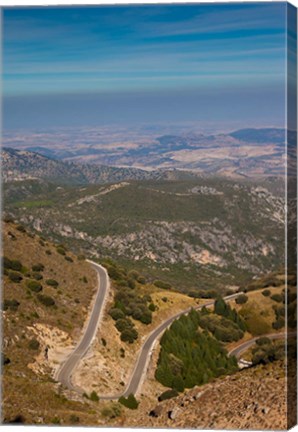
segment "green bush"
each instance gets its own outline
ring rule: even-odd
[[[139,404],[139,402],[138,402],[133,394],[130,394],[127,398],[123,397],[123,396],[119,398],[119,402],[126,407],[130,409],[137,409]]]
[[[48,279],[44,282],[46,282],[46,284],[52,287],[57,288],[59,284],[56,280],[52,279]]]
[[[22,271],[22,263],[18,260],[11,260],[11,267],[9,267],[13,270],[18,271]]]
[[[153,284],[157,287],[159,288],[166,289],[171,289],[171,284],[168,283],[164,281],[160,280],[155,280]]]
[[[265,344],[261,346],[258,346],[252,350],[252,361],[253,365],[262,364],[267,364],[283,358],[285,353],[284,348],[284,343],[280,344],[275,344],[270,343],[265,345]]]
[[[40,346],[40,342],[39,344],[38,340],[34,339],[31,339],[28,344],[29,349],[34,350],[38,350]]]
[[[107,268],[109,277],[112,279],[117,280],[121,280],[123,278],[123,274],[119,271],[119,269],[113,266],[108,266]]]
[[[283,302],[284,298],[284,296],[280,294],[273,294],[270,298],[276,302],[280,303]]]
[[[238,296],[235,300],[235,301],[238,305],[245,304],[248,300],[248,296],[244,295],[246,294],[242,294]]]
[[[38,294],[37,297],[40,302],[44,305],[48,307],[54,306],[55,305],[55,301],[52,297],[40,294]]]
[[[5,299],[3,302],[3,306],[2,307],[3,311],[5,311],[9,309],[15,312],[18,308],[20,304],[16,299],[9,300]]]
[[[121,406],[117,403],[112,403],[111,405],[104,407],[101,411],[102,416],[108,418],[112,419],[116,418],[120,416],[122,411],[121,408]]]
[[[271,339],[265,336],[261,337],[256,340],[256,345],[260,346],[264,345],[267,345],[272,343]]]
[[[42,280],[43,278],[42,274],[41,274],[38,272],[33,272],[31,276],[36,280]]]
[[[8,269],[8,270],[12,268],[11,265],[11,261],[8,257],[4,256],[2,259],[2,265],[4,269]]]
[[[26,281],[26,284],[29,289],[34,292],[39,292],[43,290],[41,289],[43,289],[41,284],[37,281],[33,280],[30,280]]]
[[[5,353],[1,352],[1,365],[2,367],[11,363],[11,361],[9,357],[8,356],[7,357]]]
[[[263,296],[268,297],[271,295],[271,291],[268,289],[264,290],[263,289],[262,294]]]
[[[146,280],[145,277],[141,276],[139,276],[137,280],[137,282],[143,285],[146,284]]]
[[[19,283],[23,278],[21,274],[13,270],[9,270],[8,272],[8,276],[11,281],[15,283]]]
[[[148,307],[149,310],[153,312],[156,310],[156,306],[152,303],[150,303]]]
[[[73,414],[69,416],[71,417],[69,418],[71,423],[74,424],[76,424],[80,422],[80,418],[76,415]]]
[[[121,319],[125,318],[125,314],[124,313],[121,309],[117,308],[113,308],[109,311],[109,315],[116,321],[120,319]]]
[[[121,318],[116,321],[115,326],[119,332],[121,332],[127,329],[129,329],[133,328],[133,324],[131,320],[127,318]]]
[[[67,260],[69,262],[73,263],[73,259],[69,256],[65,256],[65,260]]]
[[[175,397],[179,395],[179,394],[176,390],[172,389],[171,390],[167,390],[161,394],[158,398],[158,400],[159,402]]]
[[[210,290],[198,290],[199,298],[210,299],[214,299],[218,297],[218,292],[215,290],[210,289]]]
[[[99,401],[99,397],[95,391],[92,391],[90,395],[90,400],[93,401],[97,402]]]
[[[152,315],[151,311],[147,309],[143,311],[140,318],[139,319],[142,323],[147,325],[151,323],[152,321]]]
[[[32,270],[35,272],[40,272],[44,270],[44,265],[41,263],[36,263],[38,264],[35,264],[32,266]]]
[[[140,276],[138,272],[134,270],[131,270],[130,272],[129,270],[128,277],[137,281]]]
[[[272,326],[274,330],[279,330],[285,326],[285,322],[284,318],[280,317],[278,318],[277,318],[275,322],[273,322]]]
[[[149,294],[145,294],[142,298],[143,302],[147,303],[152,302],[152,298]]]
[[[16,226],[16,229],[21,232],[25,233],[26,231],[25,227],[22,225],[20,224]]]
[[[65,249],[61,247],[58,246],[56,249],[57,253],[58,253],[64,256],[66,255]]]
[[[60,424],[60,419],[59,418],[55,416],[51,421],[52,424]]]
[[[136,330],[133,328],[129,329],[126,329],[121,332],[121,336],[120,337],[121,341],[126,342],[132,343],[138,338],[138,334]]]
[[[129,288],[134,289],[136,285],[136,283],[134,279],[129,279],[128,278],[127,283],[129,287]]]

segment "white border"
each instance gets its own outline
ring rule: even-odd
[[[236,0],[218,0],[214,1],[210,0],[187,0],[187,2],[182,0],[146,0],[142,1],[138,0],[88,0],[85,2],[82,0],[37,0],[0,0],[0,7],[27,6],[58,6],[69,5],[67,6],[78,5],[84,6],[93,5],[105,5],[138,4],[156,4],[161,3],[165,4],[178,3],[259,3],[259,1],[253,0],[246,0],[242,1]],[[125,430],[129,430],[135,432],[142,432],[151,429],[146,429],[136,428],[132,429],[128,428],[112,428],[80,427],[76,427],[75,431],[81,432],[82,431],[99,432],[102,430],[107,430],[111,432],[122,432]],[[47,430],[51,430],[53,427],[43,426],[5,426],[1,425],[1,431],[12,432],[26,431],[32,428],[34,430],[38,429]],[[173,431],[175,432],[179,429],[172,429],[169,428],[165,429],[154,429],[154,432],[165,431]],[[59,427],[59,431],[69,431],[74,428],[69,427]],[[298,0],[290,0],[289,2],[298,8]],[[263,2],[271,2],[273,3],[282,1],[284,0],[260,0]],[[291,431],[298,432],[298,426],[295,426]],[[216,430],[219,432],[226,432],[226,430]],[[183,431],[193,431],[189,429],[183,429]],[[1,27],[1,19],[0,21],[0,29]],[[254,431],[257,432],[263,432],[261,431]]]

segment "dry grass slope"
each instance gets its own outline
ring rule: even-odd
[[[57,247],[11,223],[4,223],[3,228],[3,236],[4,256],[10,260],[19,260],[23,268],[18,273],[23,279],[19,282],[13,282],[8,275],[4,274],[4,288],[2,294],[3,304],[16,299],[14,308],[3,306],[3,352],[11,362],[3,367],[3,402],[2,421],[49,424],[58,422],[71,423],[75,422],[74,412],[82,423],[96,423],[96,419],[83,404],[69,401],[59,394],[57,387],[51,375],[52,369],[49,365],[55,361],[54,355],[57,350],[57,342],[60,341],[60,350],[71,345],[79,338],[97,283],[96,274],[87,262],[80,260],[68,251],[63,255],[57,252]],[[28,289],[28,281],[34,280],[42,285],[42,291],[38,293]],[[37,296],[41,294],[55,300],[55,305],[44,305]],[[32,270],[38,264],[43,264],[43,270],[37,271]],[[59,286],[48,285],[48,280],[55,280]],[[38,364],[36,359],[43,360],[42,368],[37,369]],[[48,348],[48,361],[45,352],[46,344]]]

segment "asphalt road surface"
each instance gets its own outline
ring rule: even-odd
[[[95,268],[98,274],[98,290],[93,307],[87,327],[79,343],[74,351],[70,355],[62,366],[57,375],[57,380],[63,384],[66,387],[77,392],[82,393],[81,389],[74,387],[71,381],[71,377],[74,370],[89,348],[96,333],[103,308],[104,303],[109,286],[109,280],[107,272],[103,267],[91,261],[87,261]]]
[[[285,339],[286,335],[285,331],[284,333],[279,333],[267,334],[253,338],[247,341],[236,347],[232,350],[229,353],[230,356],[234,356],[238,359],[241,357],[242,353],[249,349],[260,337],[266,337],[272,340]],[[287,337],[292,337],[296,334],[291,332],[292,333],[288,333]]]
[[[98,273],[99,281],[99,286],[98,291],[88,325],[82,338],[75,350],[71,354],[61,368],[57,375],[57,380],[70,389],[82,394],[83,390],[73,385],[71,381],[71,377],[74,370],[89,348],[96,333],[103,307],[109,284],[109,280],[108,275],[105,269],[96,263],[89,261]],[[153,345],[159,336],[170,326],[173,321],[182,315],[191,312],[191,307],[174,315],[162,323],[152,332],[148,335],[141,349],[137,359],[135,367],[128,384],[126,388],[121,394],[115,395],[99,395],[100,399],[109,400],[118,399],[121,395],[126,397],[130,394],[136,394],[140,387],[143,378],[145,374]],[[203,306],[208,307],[214,305],[214,300],[202,305],[194,306],[193,309],[200,310]],[[237,298],[238,293],[223,298],[227,301]]]
[[[139,354],[135,368],[129,383],[123,394],[126,398],[130,394],[136,394],[138,390],[142,380],[143,375],[146,371],[147,364],[150,357],[152,347],[156,339],[171,325],[174,320],[178,318],[182,315],[189,313],[191,309],[200,310],[203,306],[208,307],[212,306],[215,301],[211,301],[203,305],[191,307],[187,309],[176,314],[165,321],[161,324],[148,336],[143,345]],[[230,300],[238,296],[240,294],[235,294],[225,297],[225,300]]]

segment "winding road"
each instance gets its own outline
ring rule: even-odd
[[[80,341],[74,351],[73,351],[57,373],[57,381],[61,382],[65,387],[83,394],[83,392],[80,388],[74,387],[71,381],[71,377],[74,370],[82,358],[83,358],[91,344],[96,334],[106,297],[109,287],[109,280],[107,272],[103,267],[98,264],[91,261],[87,260],[95,269],[98,275],[98,290],[88,324]]]
[[[272,340],[285,339],[286,337],[286,332],[281,332],[283,333],[279,333],[265,334],[262,336],[255,337],[243,343],[232,349],[229,353],[230,356],[234,356],[238,359],[240,358],[241,354],[250,348],[256,341],[262,337],[264,337],[268,338]],[[295,336],[295,333],[291,332],[287,333],[287,337],[291,337]]]
[[[87,260],[98,273],[98,290],[89,321],[82,337],[78,345],[63,364],[56,375],[56,379],[67,388],[81,394],[84,392],[82,389],[73,385],[71,379],[73,373],[75,369],[88,350],[96,334],[102,314],[105,301],[109,286],[109,278],[106,269],[93,261]],[[130,394],[136,394],[140,387],[143,378],[146,372],[147,366],[150,358],[153,345],[158,338],[173,321],[182,315],[190,312],[192,307],[189,308],[174,315],[163,322],[148,335],[140,351],[132,374],[129,382],[125,389],[121,394],[115,395],[100,395],[100,399],[109,400],[115,400],[122,396],[126,397]],[[193,309],[200,310],[203,306],[208,307],[214,305],[214,300],[202,305],[194,306]],[[226,295],[225,300],[231,300],[237,297],[239,293],[227,296]]]
[[[80,342],[61,367],[56,376],[58,381],[70,390],[74,390],[78,393],[83,394],[83,390],[73,385],[71,379],[73,373],[78,364],[85,355],[93,340],[97,331],[104,307],[105,301],[109,287],[109,278],[106,270],[98,264],[88,260],[97,272],[98,276],[98,290],[89,321]],[[99,395],[100,399],[107,400],[115,400],[122,396],[126,397],[130,394],[136,394],[139,390],[147,369],[153,346],[156,341],[160,336],[171,324],[176,319],[185,314],[188,314],[192,309],[199,310],[204,307],[209,307],[213,305],[215,301],[213,300],[203,305],[198,305],[179,312],[166,320],[153,330],[146,338],[140,350],[135,366],[125,390],[121,394],[113,395]],[[255,343],[258,337],[246,341],[229,352],[230,356],[236,356],[238,359],[242,353]],[[282,333],[265,335],[271,339],[279,339],[286,336]],[[224,297],[225,301],[232,300],[242,293],[237,293]]]

